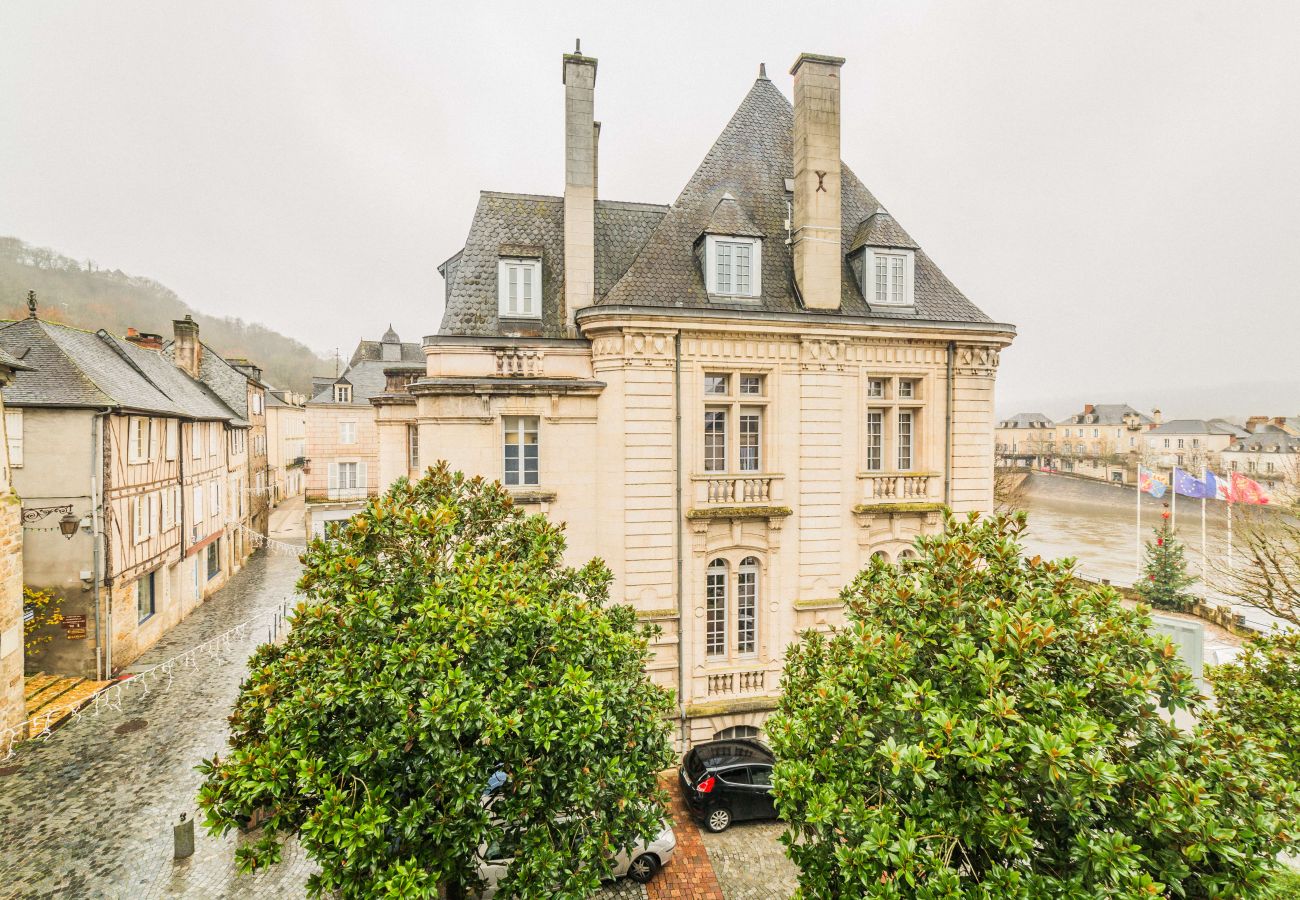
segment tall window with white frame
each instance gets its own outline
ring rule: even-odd
[[[756,652],[757,616],[759,597],[759,563],[756,557],[748,557],[741,562],[738,570],[736,591],[737,608],[736,653],[741,654],[752,654]]]
[[[541,318],[541,259],[503,259],[499,261],[498,276],[499,316],[506,318]]]
[[[918,430],[921,417],[923,397],[921,378],[869,377],[865,385],[866,405],[863,429],[865,437],[863,463],[867,472],[886,471],[891,465],[893,471],[906,472],[916,468],[919,457]]]
[[[408,436],[408,468],[412,470],[417,470],[420,468],[419,445],[419,429],[417,424],[410,424],[407,426]]]
[[[706,575],[706,613],[705,617],[706,631],[706,652],[709,657],[721,657],[727,654],[726,620],[727,616],[727,566],[724,560],[716,559],[708,564]]]
[[[703,464],[706,473],[723,472],[757,473],[764,470],[763,418],[767,401],[765,376],[758,374],[705,373],[704,377]],[[734,451],[728,437],[735,434]]]
[[[503,483],[508,486],[534,486],[539,484],[539,418],[531,416],[505,416],[504,421],[504,461]]]

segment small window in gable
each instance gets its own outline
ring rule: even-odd
[[[704,263],[707,289],[710,294],[738,297],[758,297],[761,293],[761,240],[756,238],[732,237],[707,235]]]
[[[499,315],[504,318],[541,318],[541,298],[542,276],[540,259],[500,259],[499,264],[498,279]]]

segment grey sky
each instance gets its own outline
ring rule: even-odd
[[[602,121],[601,196],[670,203],[745,94],[761,61],[788,97],[790,64],[801,50],[844,55],[844,158],[963,290],[992,317],[1017,324],[1021,336],[1003,358],[998,407],[1003,414],[1034,406],[1056,417],[1087,401],[1156,404],[1181,415],[1300,411],[1300,165],[1300,2],[1142,2],[764,3],[540,3],[256,2],[115,3],[4,0],[0,13],[0,232],[162,281],[202,311],[259,320],[325,351],[378,336],[391,320],[406,340],[437,331],[443,286],[435,266],[461,247],[479,189],[558,193],[562,191],[560,55],[581,35],[584,51],[600,58],[596,116]]]

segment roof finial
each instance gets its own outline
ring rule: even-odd
[[[575,40],[575,55],[581,56],[581,48],[580,37]]]
[[[27,304],[29,311],[29,317],[34,319],[37,318],[37,304],[36,295],[34,290],[29,290],[27,297]]]
[[[760,65],[758,78],[761,80],[768,80],[765,63],[761,62]]]

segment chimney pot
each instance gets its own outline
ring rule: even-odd
[[[840,68],[844,62],[842,58],[803,53],[790,70],[794,78],[794,120],[793,137],[794,191],[792,234],[795,280],[804,306],[809,309],[838,310],[841,301],[842,243],[840,136]]]

